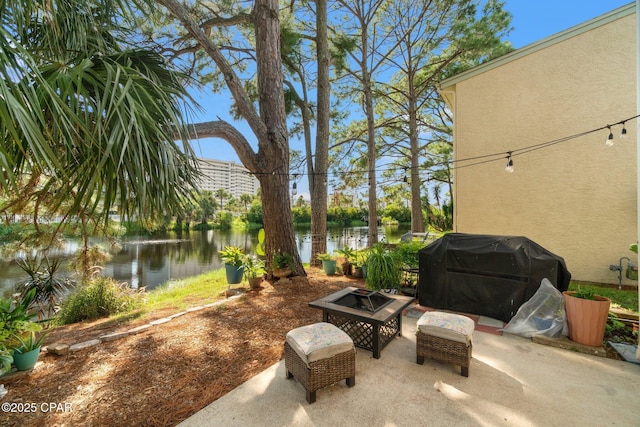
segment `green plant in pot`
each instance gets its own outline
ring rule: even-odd
[[[400,285],[401,275],[402,274],[399,263],[395,258],[392,253],[387,250],[382,243],[377,243],[371,248],[367,262],[367,272],[366,283],[368,288],[373,290],[392,289],[398,289]]]
[[[295,265],[293,259],[292,255],[287,253],[283,253],[278,251],[273,256],[271,264],[272,274],[277,277],[287,277],[293,274]]]
[[[567,291],[563,292],[568,325],[569,329],[569,338],[578,343],[590,346],[602,346],[610,305],[610,299],[602,296],[596,295],[590,290],[579,289],[576,291]]]
[[[225,246],[225,248],[219,252],[221,260],[225,263],[226,277],[229,285],[241,283],[244,273],[244,268],[246,256],[241,248],[236,246]]]
[[[324,272],[328,275],[334,275],[336,271],[337,267],[337,261],[333,255],[326,253],[322,253],[317,255],[317,259],[322,262]]]
[[[255,289],[259,288],[263,278],[264,270],[264,262],[256,256],[247,256],[245,260],[244,267],[244,273],[249,283],[251,289]]]
[[[31,333],[39,332],[42,328],[41,325],[32,320],[38,315],[29,311],[30,307],[35,299],[36,289],[31,289],[17,301],[0,298],[0,367],[1,365],[0,373],[9,370],[13,359],[13,355],[16,349],[22,345],[21,340],[27,339]]]
[[[355,260],[354,265],[354,276],[358,277],[367,278],[367,264],[369,253],[369,249],[365,249],[360,251],[357,251]]]
[[[351,260],[355,260],[356,256],[355,250],[347,246],[342,249],[337,249],[335,252],[343,258],[342,269],[344,275],[353,275],[353,265]]]
[[[33,368],[37,362],[40,352],[40,350],[46,334],[42,333],[38,339],[35,332],[31,332],[26,339],[19,337],[16,338],[20,341],[20,346],[14,349],[13,358],[13,362],[17,370],[22,371],[28,370]]]

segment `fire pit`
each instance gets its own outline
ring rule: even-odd
[[[358,310],[374,313],[381,309],[393,301],[392,299],[376,291],[372,291],[363,289],[357,289],[333,301],[334,304],[340,305]]]
[[[323,321],[336,325],[350,336],[356,346],[373,352],[373,357],[377,359],[380,355],[380,351],[395,337],[400,335],[402,327],[402,311],[413,302],[413,298],[399,295],[385,295],[378,292],[349,287],[309,303],[310,307],[321,309],[323,313]]]

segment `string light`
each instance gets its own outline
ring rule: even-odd
[[[507,159],[507,163],[505,167],[505,170],[510,173],[513,173],[514,171],[514,166],[512,158],[512,153],[510,150],[508,153]]]
[[[528,153],[534,151],[550,147],[557,144],[588,135],[606,129],[609,131],[605,142],[608,147],[614,145],[614,136],[612,130],[612,126],[622,125],[622,129],[619,138],[622,139],[627,139],[628,135],[625,122],[636,119],[640,116],[640,114],[612,124],[608,124],[604,126],[561,138],[532,145],[505,152],[500,152],[461,159],[449,160],[431,163],[430,167],[453,165],[452,169],[460,169],[496,161],[505,158],[505,153],[507,160],[506,171],[510,172],[514,171],[513,161],[512,157]],[[249,175],[259,176],[260,175],[291,175],[288,173],[274,171],[265,172],[248,172]],[[355,175],[368,173],[368,170],[353,170],[351,171],[342,171],[341,174],[346,174]],[[322,176],[324,184],[326,185],[328,176],[337,173],[327,172],[321,173],[313,172],[313,175]],[[403,178],[403,182],[408,183],[408,179],[406,173],[408,169],[414,169],[414,167],[403,167],[405,174]],[[292,175],[296,180],[298,176],[304,176],[308,174],[299,172]],[[382,169],[375,169],[374,172],[382,172],[387,170],[387,168]]]
[[[611,126],[607,125],[609,132],[608,136],[605,142],[606,145],[610,147],[614,145],[613,139],[615,139],[611,130]]]

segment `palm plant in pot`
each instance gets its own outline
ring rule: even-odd
[[[263,278],[264,270],[264,262],[256,256],[247,256],[245,259],[244,268],[244,272],[245,276],[248,280],[251,289],[255,289],[259,288]]]
[[[585,290],[579,289],[576,291],[567,291],[563,292],[569,330],[569,338],[578,343],[590,346],[602,346],[603,339],[607,321],[610,304],[610,299],[602,296],[596,295],[590,290]]]
[[[321,261],[325,274],[330,275],[334,275],[336,271],[337,261],[334,256],[328,253],[322,253],[317,255],[317,259]]]
[[[237,284],[241,282],[244,274],[244,268],[246,256],[241,248],[236,246],[225,246],[225,248],[220,251],[220,257],[225,265],[226,277],[229,285],[233,284]]]

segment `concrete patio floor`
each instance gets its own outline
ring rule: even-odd
[[[284,359],[181,423],[180,427],[215,426],[457,426],[640,426],[640,365],[570,351],[534,343],[529,339],[507,334],[503,336],[474,331],[473,356],[468,379],[459,375],[460,368],[427,359],[422,366],[415,363],[415,316],[403,316],[403,334],[382,350],[381,359],[373,359],[371,352],[357,348],[356,360],[356,385],[349,389],[344,381],[317,392],[317,401],[310,405],[305,401],[305,390],[297,381],[285,379]]]

